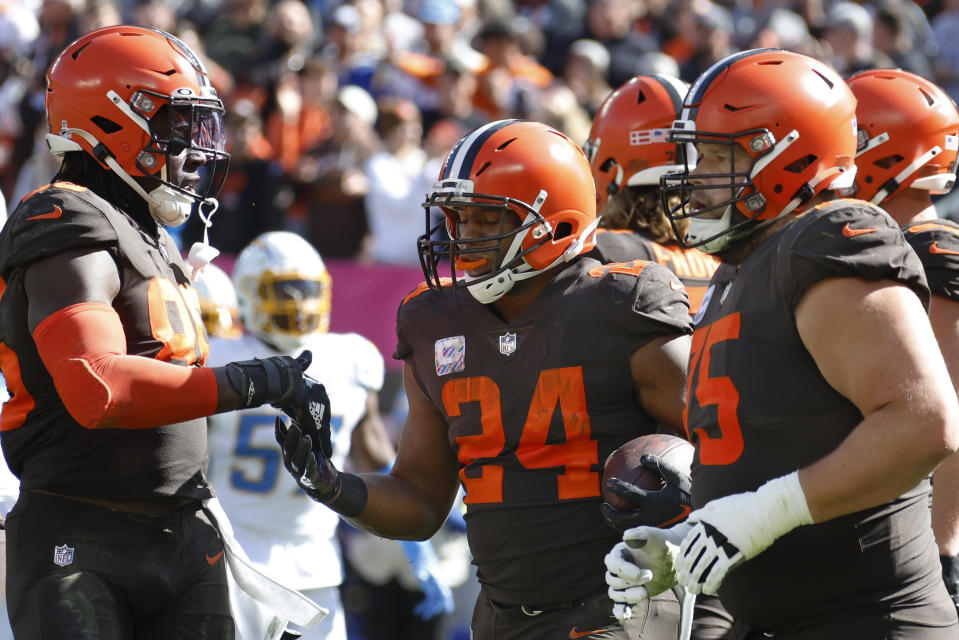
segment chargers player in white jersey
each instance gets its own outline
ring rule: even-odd
[[[332,400],[332,431],[333,459],[341,466],[348,457],[353,469],[375,471],[391,462],[395,452],[379,416],[377,394],[383,382],[385,362],[373,343],[355,333],[341,334],[329,333],[331,279],[320,256],[306,240],[291,232],[271,232],[260,235],[241,252],[234,266],[232,279],[237,293],[241,320],[247,332],[237,339],[210,337],[210,367],[240,357],[246,359],[313,351],[314,361],[305,373],[323,382]],[[210,468],[209,479],[232,524],[235,536],[251,559],[282,584],[298,590],[331,612],[317,627],[309,630],[296,629],[304,639],[346,640],[346,629],[338,591],[342,578],[341,552],[335,536],[339,516],[285,481],[281,454],[274,441],[274,418],[281,414],[267,405],[258,409],[214,416],[209,419]]]

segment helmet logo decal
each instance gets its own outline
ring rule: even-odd
[[[69,128],[67,120],[61,120],[60,127],[60,131],[59,135],[63,137],[68,139],[72,138],[72,133]]]

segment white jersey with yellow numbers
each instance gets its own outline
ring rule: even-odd
[[[327,507],[309,499],[284,469],[280,450],[274,439],[274,418],[282,412],[267,405],[258,408],[215,415],[209,418],[209,480],[233,526],[235,536],[252,561],[260,565],[273,577],[288,587],[304,590],[338,585],[343,580],[339,546],[334,536],[339,517]],[[317,334],[305,347],[313,352],[313,363],[306,373],[326,386],[331,401],[333,462],[341,470],[350,448],[352,431],[365,413],[368,394],[381,388],[384,375],[384,360],[375,346],[360,334]],[[282,355],[249,333],[245,334],[237,340],[211,338],[208,365],[217,366],[233,361]]]

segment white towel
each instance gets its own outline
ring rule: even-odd
[[[222,538],[228,569],[231,608],[236,626],[237,640],[278,640],[289,622],[304,628],[311,628],[318,624],[329,612],[298,591],[285,587],[264,573],[253,564],[234,537],[232,527],[226,514],[216,497],[203,502],[206,508],[215,519]]]

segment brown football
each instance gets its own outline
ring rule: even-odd
[[[633,484],[645,490],[660,490],[665,484],[665,480],[657,473],[641,465],[640,460],[642,455],[649,454],[658,456],[689,475],[694,453],[694,446],[685,440],[676,436],[657,433],[636,438],[624,444],[612,452],[605,461],[601,487],[603,499],[612,507],[623,510],[632,510],[633,505],[617,496],[607,489],[607,479],[614,477]]]

